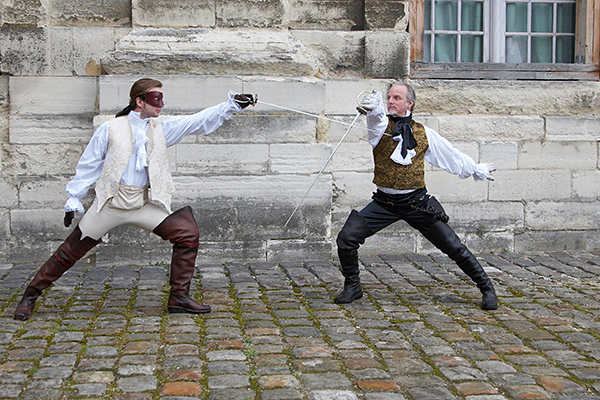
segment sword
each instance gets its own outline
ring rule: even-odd
[[[341,139],[336,146],[312,183],[284,225],[286,227],[300,206],[306,198],[313,187],[316,183],[323,172],[346,137],[361,114],[366,114],[366,110],[362,109],[361,107],[357,107],[358,112],[359,111]]]

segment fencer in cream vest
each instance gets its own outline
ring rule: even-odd
[[[166,308],[172,313],[206,313],[211,311],[210,306],[196,302],[189,294],[190,286],[195,270],[195,264],[199,243],[199,231],[191,207],[187,206],[171,213],[171,199],[175,191],[169,168],[166,149],[182,140],[187,135],[211,134],[236,112],[253,103],[252,96],[230,92],[227,101],[188,116],[180,116],[163,119],[158,118],[164,105],[161,81],[146,78],[136,81],[131,88],[129,104],[115,118],[100,125],[93,134],[77,165],[75,176],[67,185],[66,191],[69,197],[66,203],[64,224],[68,227],[73,221],[75,211],[85,213],[73,231],[50,258],[45,262],[29,284],[15,311],[14,318],[18,320],[30,319],[37,297],[90,250],[102,241],[102,236],[117,226],[128,224],[152,232],[173,245],[169,282],[171,287]],[[86,213],[81,201],[94,183],[96,195],[93,203]]]

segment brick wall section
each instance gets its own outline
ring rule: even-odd
[[[167,115],[188,114],[225,100],[228,90],[259,94],[260,100],[349,123],[355,115],[356,95],[364,90],[386,90],[386,85],[408,74],[407,2],[390,0],[367,3],[352,1],[185,1],[153,2],[116,0],[96,11],[86,2],[45,1],[4,2],[1,12],[0,155],[0,263],[43,260],[71,231],[62,226],[65,184],[72,178],[75,166],[94,129],[126,104],[131,83],[143,75],[155,75],[164,82]],[[495,182],[463,180],[428,166],[426,176],[428,188],[443,204],[451,218],[450,223],[473,251],[572,249],[600,249],[598,230],[600,171],[600,88],[598,82],[426,81],[413,81],[417,92],[416,119],[433,128],[479,162],[494,162],[498,168]],[[372,157],[361,117],[287,228],[282,226],[345,131],[347,126],[259,104],[235,116],[213,135],[187,138],[168,152],[177,190],[173,206],[192,205],[201,229],[200,262],[235,259],[276,260],[283,256],[308,259],[335,254],[335,237],[351,209],[359,209],[369,202],[372,191]],[[170,251],[169,246],[153,235],[128,226],[111,231],[97,251],[99,263],[131,263],[163,261]],[[402,222],[367,240],[362,253],[432,252],[432,246]],[[218,63],[223,55],[237,62]],[[83,203],[92,203],[91,190]]]

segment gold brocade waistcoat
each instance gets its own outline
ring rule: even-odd
[[[413,134],[417,143],[415,150],[416,154],[412,159],[412,163],[408,165],[402,165],[393,161],[390,157],[398,145],[399,142],[393,140],[391,136],[395,124],[390,117],[388,126],[386,130],[387,135],[383,135],[377,146],[373,149],[374,161],[374,176],[373,183],[380,187],[402,190],[417,189],[425,187],[424,168],[424,157],[425,153],[428,148],[428,141],[426,135],[424,125],[412,121]]]

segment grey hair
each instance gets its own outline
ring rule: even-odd
[[[413,87],[408,83],[404,81],[400,80],[395,82],[390,86],[391,89],[391,86],[400,85],[406,87],[407,91],[407,99],[406,97],[407,102],[413,102],[413,104],[411,108],[411,113],[412,111],[413,113],[416,102],[416,95]]]

